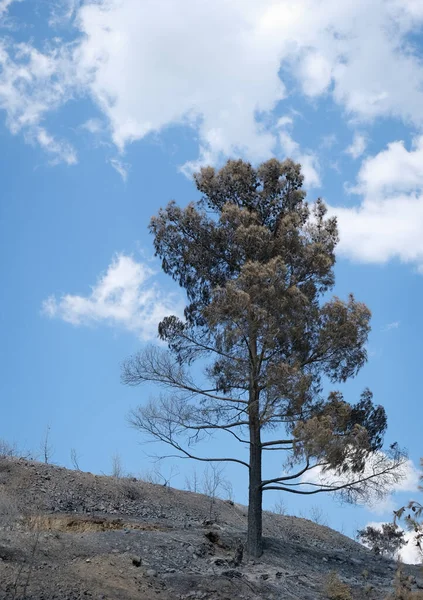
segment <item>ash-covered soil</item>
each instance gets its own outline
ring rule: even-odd
[[[264,519],[265,553],[258,561],[241,554],[246,531],[246,507],[219,500],[213,502],[205,496],[130,479],[117,479],[69,470],[22,459],[0,459],[0,598],[6,600],[79,600],[89,598],[108,600],[150,600],[215,599],[318,600],[326,597],[324,580],[334,571],[352,588],[355,600],[385,598],[391,589],[396,566],[394,562],[378,557],[342,534],[304,519],[267,513]],[[423,589],[423,575],[418,567],[409,566],[406,570],[414,579],[414,587]]]

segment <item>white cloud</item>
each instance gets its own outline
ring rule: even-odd
[[[80,127],[85,130],[94,135],[102,132],[104,128],[102,123],[100,119],[91,118],[93,119],[89,119],[83,123]]]
[[[324,149],[329,149],[336,145],[338,140],[336,134],[332,133],[324,136],[321,138],[320,147]]]
[[[23,0],[0,0],[0,17],[1,17],[7,12],[9,8],[12,3],[17,1],[18,2]]]
[[[423,136],[418,136],[414,141],[411,149],[407,150],[403,141],[391,142],[387,148],[376,155],[363,161],[357,177],[357,183],[350,191],[363,196],[361,204],[350,208],[340,207],[331,207],[331,213],[337,215],[340,229],[340,240],[339,251],[355,260],[365,262],[384,263],[393,258],[399,258],[402,262],[415,264],[419,270],[423,270],[423,236],[422,232],[423,214]]]
[[[275,142],[274,136],[257,122],[256,113],[270,111],[286,95],[278,73],[281,62],[291,65],[304,93],[312,97],[328,93],[354,117],[365,120],[381,116],[395,116],[423,125],[423,78],[420,61],[404,43],[405,35],[420,22],[421,14],[411,3],[355,0],[340,3],[334,0],[324,0],[318,4],[311,0],[299,0],[294,4],[289,0],[264,0],[260,3],[249,0],[218,0],[211,4],[186,0],[183,12],[174,0],[162,0],[146,4],[133,0],[87,3],[79,12],[79,26],[85,35],[78,52],[79,67],[92,72],[91,93],[110,121],[115,142],[121,150],[127,143],[174,123],[191,123],[199,130],[201,151],[209,157],[243,152],[250,158],[260,159],[272,152]]]
[[[399,552],[400,560],[406,564],[417,564],[421,565],[422,561],[422,554],[418,546],[416,544],[415,533],[406,531],[404,537],[407,543]]]
[[[400,322],[399,321],[396,321],[389,323],[384,327],[383,331],[389,331],[394,330],[399,328],[400,324]]]
[[[90,95],[107,120],[113,141],[121,152],[129,143],[176,124],[190,125],[198,135],[199,159],[185,166],[186,173],[205,161],[215,161],[227,156],[240,155],[254,161],[262,160],[275,152],[279,135],[271,124],[272,111],[287,94],[285,85],[291,85],[293,76],[304,94],[311,98],[327,95],[340,105],[353,121],[371,121],[378,117],[396,117],[419,128],[423,127],[423,63],[406,38],[423,23],[423,13],[418,0],[322,0],[318,3],[314,0],[216,0],[212,4],[196,0],[141,2],[137,0],[67,0],[62,11],[76,28],[74,44],[55,44],[53,36],[41,52],[29,44],[14,45],[4,40],[0,60],[0,106],[6,111],[8,124],[13,133],[34,125],[41,126],[45,115],[73,97]],[[316,166],[306,157],[306,170],[315,178]],[[4,8],[9,0],[0,0]]]
[[[357,133],[355,133],[351,145],[346,148],[345,153],[349,154],[354,160],[361,156],[364,152],[367,146],[367,139],[365,135]]]
[[[288,126],[293,125],[293,118],[287,115],[283,115],[283,116],[279,118],[276,124],[276,127],[281,128]]]
[[[69,49],[57,43],[51,45],[50,49],[44,53],[25,43],[9,44],[4,38],[0,43],[0,108],[6,112],[6,122],[11,132],[15,134],[22,132],[31,143],[36,142],[51,155],[55,155],[55,160],[72,164],[76,163],[76,152],[67,141],[58,141],[41,123],[50,111],[59,107],[67,98],[71,97],[77,83],[69,57]]]
[[[307,187],[312,188],[317,188],[321,186],[320,171],[319,161],[317,155],[310,150],[302,151],[299,144],[293,138],[289,132],[283,127],[289,127],[294,121],[289,117],[283,117],[277,121],[280,129],[279,136],[279,140],[283,154],[302,164],[302,172],[304,176],[304,182]]]
[[[74,17],[79,6],[80,6],[81,0],[50,0],[50,10],[51,12],[49,20],[49,24],[51,27],[55,27],[63,25],[67,23],[73,17]]]
[[[42,127],[36,127],[33,132],[35,139],[38,143],[45,151],[53,156],[52,164],[55,164],[59,162],[64,162],[69,165],[73,165],[77,163],[77,155],[75,149],[70,144],[65,141],[59,141],[51,135]]]
[[[108,161],[111,165],[121,177],[124,182],[126,182],[128,176],[129,164],[123,162],[121,159],[117,158],[112,158]]]
[[[102,323],[122,328],[134,333],[143,341],[157,337],[157,325],[164,316],[172,314],[181,314],[183,309],[182,302],[180,296],[170,294],[166,295],[156,285],[153,278],[154,272],[145,264],[137,262],[131,257],[121,254],[115,257],[105,273],[100,277],[88,296],[65,294],[58,299],[52,295],[44,301],[42,310],[45,315],[51,318],[59,318],[73,325],[90,325]]]
[[[255,117],[257,111],[270,111],[284,95],[284,87],[278,76],[280,57],[275,40],[267,40],[265,31],[261,30],[256,20],[263,11],[250,2],[219,0],[215,3],[199,3],[195,0],[187,0],[182,11],[180,5],[172,0],[162,0],[152,3],[141,3],[137,0],[126,0],[86,4],[79,12],[79,26],[84,35],[77,56],[79,68],[93,72],[89,87],[93,97],[109,119],[115,144],[121,149],[128,143],[172,124],[190,124],[199,130],[202,151],[227,155],[238,151],[256,159],[267,157],[272,151],[275,141],[273,136],[261,127]]]

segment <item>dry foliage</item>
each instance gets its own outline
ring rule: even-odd
[[[326,596],[329,600],[353,600],[350,588],[343,582],[335,572],[331,572],[327,578],[324,591]]]
[[[395,577],[394,586],[394,590],[392,594],[388,596],[386,600],[423,600],[423,591],[419,590],[412,590],[413,578],[406,575],[399,564]]]

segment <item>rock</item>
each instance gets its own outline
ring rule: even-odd
[[[154,569],[149,569],[146,571],[146,575],[149,577],[157,577],[158,574],[156,570]]]
[[[227,563],[224,559],[217,557],[216,558],[212,558],[211,561],[215,566],[223,566],[227,564]]]
[[[142,563],[142,561],[140,557],[133,557],[132,560],[132,564],[136,567],[140,567]]]
[[[243,576],[241,572],[233,570],[226,570],[221,573],[221,575],[232,579],[235,578],[242,578]]]

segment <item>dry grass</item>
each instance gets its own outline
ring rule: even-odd
[[[386,600],[423,600],[423,590],[412,590],[413,579],[405,574],[402,569],[400,564],[395,574],[394,588],[394,592],[388,596]]]
[[[327,578],[324,591],[326,596],[329,600],[353,600],[350,588],[343,582],[342,582],[336,572],[331,572]]]
[[[11,528],[19,515],[19,512],[16,501],[9,496],[4,490],[0,490],[0,528]]]
[[[30,530],[65,532],[70,533],[100,532],[127,529],[146,530],[159,530],[161,531],[170,530],[170,527],[165,527],[152,524],[143,524],[126,522],[119,518],[109,518],[94,516],[77,516],[55,515],[38,515],[36,516],[30,516],[25,519],[25,523]]]

